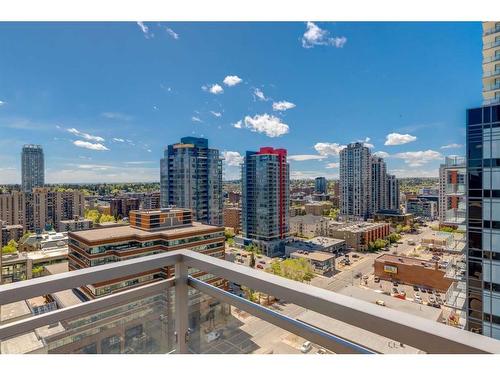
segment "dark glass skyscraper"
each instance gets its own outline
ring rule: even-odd
[[[288,237],[289,227],[289,165],[287,161],[287,151],[283,149],[274,149],[270,147],[263,147],[257,152],[247,151],[242,169],[242,231],[245,238],[261,247],[268,256],[275,256],[283,250],[282,241]]]
[[[315,180],[315,191],[316,193],[325,194],[327,193],[327,181],[325,177],[316,177]]]
[[[160,173],[161,197],[161,204],[163,208],[170,206],[191,209],[195,221],[213,225],[223,225],[222,161],[219,155],[219,150],[208,148],[208,140],[203,138],[189,137],[183,137],[180,143],[169,145],[164,153],[164,157],[161,161]]]
[[[33,188],[44,186],[44,156],[42,147],[39,145],[29,144],[23,146],[21,158],[22,160],[22,190],[25,192],[31,192]]]
[[[467,280],[467,328],[472,331],[500,339],[500,105],[469,109],[467,113],[467,261],[468,265]]]

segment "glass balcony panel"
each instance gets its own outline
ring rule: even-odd
[[[250,313],[196,290],[198,297],[197,304],[190,306],[189,321],[190,334],[188,343],[191,353],[204,354],[336,354],[320,345],[253,315]],[[417,349],[353,326],[285,301],[278,301],[273,297],[263,293],[245,288],[241,289],[236,287],[233,294],[241,295],[246,299],[250,298],[257,303],[273,311],[295,319],[319,330],[345,339],[353,343],[358,342],[364,345],[370,345],[367,349],[375,352],[397,354],[415,354],[424,352]]]
[[[0,342],[0,354],[122,354],[161,354],[172,353],[175,349],[173,288],[168,288],[164,292],[151,294],[146,293],[139,298],[132,298],[126,302],[82,314],[21,332]],[[19,301],[1,307],[3,318],[2,325],[12,323],[6,318],[9,314],[24,313],[15,323],[21,323],[24,319],[33,317],[26,301]],[[77,306],[86,305],[83,303]]]

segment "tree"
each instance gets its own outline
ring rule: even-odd
[[[226,240],[230,240],[229,239],[234,237],[235,236],[234,231],[233,229],[229,228],[225,228],[225,231],[224,232]]]
[[[338,216],[340,212],[341,211],[337,208],[331,208],[328,213],[327,216],[332,219],[335,220],[337,220]]]
[[[103,214],[101,214],[99,218],[99,223],[114,222],[115,222],[115,218],[111,215]]]
[[[3,247],[2,248],[2,254],[8,254],[15,253],[17,250],[18,245],[16,241],[12,239],[12,240],[9,241],[8,244]]]
[[[254,252],[250,253],[250,256],[249,265],[251,268],[255,268],[255,264],[256,262],[254,253],[252,253]]]
[[[261,254],[262,253],[260,248],[253,243],[246,246],[245,247],[245,251],[257,254]]]
[[[32,273],[35,277],[40,275],[43,271],[44,267],[42,266],[34,266],[32,269]]]
[[[402,236],[397,233],[391,233],[387,238],[387,239],[391,244],[396,242],[400,240]]]
[[[368,246],[368,250],[371,251],[377,251],[387,246],[388,245],[388,241],[381,239],[377,239],[377,240],[370,242]]]

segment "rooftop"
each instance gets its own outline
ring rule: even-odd
[[[310,252],[295,252],[290,255],[293,257],[303,258],[322,262],[326,261],[336,258],[334,257],[336,256],[331,253],[324,252],[318,251],[314,251]]]
[[[383,254],[375,259],[375,262],[388,262],[407,265],[412,266],[416,266],[430,268],[437,268],[438,263],[430,260],[423,260],[425,259],[407,257],[388,254]]]
[[[222,230],[222,228],[195,222],[190,225],[181,227],[159,230],[152,232],[131,227],[132,226],[120,226],[108,228],[103,228],[73,232],[70,233],[70,237],[84,242],[97,243],[104,241],[109,242],[124,240],[128,240],[132,238],[136,238],[142,240],[161,237],[174,238],[191,234],[196,234],[202,232],[214,232]]]
[[[372,229],[387,225],[389,224],[378,222],[361,222],[359,223],[346,223],[346,224],[333,229],[340,231],[361,232]]]
[[[312,224],[317,223],[323,221],[328,221],[328,219],[324,217],[310,214],[306,214],[308,215],[296,216],[290,217],[290,223],[297,222],[301,222],[307,224]]]

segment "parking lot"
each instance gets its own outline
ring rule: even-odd
[[[380,280],[377,282],[378,278],[373,275],[363,275],[362,278],[361,285],[374,290],[381,291],[385,294],[395,296],[399,298],[434,307],[439,309],[444,302],[444,294],[437,291],[422,287],[407,285],[399,283],[395,283],[385,280]]]

